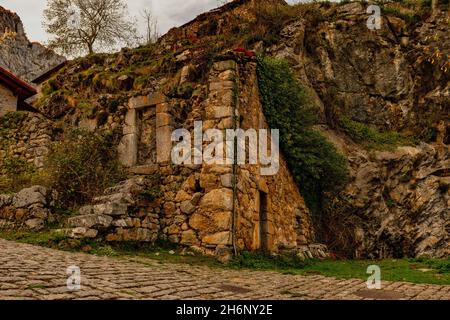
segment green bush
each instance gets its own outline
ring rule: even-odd
[[[348,175],[347,163],[344,157],[340,155],[334,146],[330,143],[319,133],[313,129],[313,125],[318,123],[317,115],[318,111],[310,101],[305,90],[296,79],[287,62],[283,60],[258,57],[258,81],[265,114],[271,128],[280,129],[280,143],[290,168],[310,209],[317,212],[321,207],[326,193],[338,192],[346,183]]]
[[[118,162],[117,149],[114,136],[111,134],[95,134],[82,129],[72,129],[65,133],[61,140],[54,143],[49,154],[45,168],[48,179],[48,184],[53,188],[58,191],[59,195],[60,205],[66,207],[72,207],[90,202],[96,196],[100,195],[107,188],[112,186],[123,179],[123,174],[120,166]]]
[[[390,149],[396,146],[401,145],[407,145],[412,144],[412,140],[396,132],[381,132],[362,123],[351,120],[347,118],[341,119],[341,126],[350,137],[356,142],[362,144],[366,147],[370,149],[378,149],[376,150]]]

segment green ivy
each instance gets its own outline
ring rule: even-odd
[[[271,128],[280,129],[280,140],[281,148],[285,155],[289,166],[310,209],[314,212],[320,212],[326,194],[337,192],[345,185],[348,177],[347,163],[344,157],[340,155],[334,146],[330,143],[318,132],[312,128],[318,123],[318,110],[311,102],[304,87],[298,82],[286,61],[265,57],[258,57],[258,82],[265,115]]]

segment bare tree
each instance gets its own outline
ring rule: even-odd
[[[438,0],[432,0],[431,5],[433,14],[435,14],[437,12],[438,8]]]
[[[150,9],[146,8],[147,9],[142,10],[141,14],[145,21],[146,29],[145,40],[145,44],[149,44],[154,43],[158,40],[159,36],[158,29],[158,21],[156,17],[155,17]]]
[[[64,54],[71,55],[75,55],[87,53],[92,54],[99,50],[110,50],[116,48],[120,45],[132,45],[136,43],[137,39],[137,31],[135,27],[135,22],[129,17],[126,3],[122,0],[48,0],[47,7],[44,12],[44,25],[46,32],[53,36],[48,45]]]

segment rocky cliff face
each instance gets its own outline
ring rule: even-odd
[[[0,66],[10,70],[20,77],[28,81],[31,81],[55,66],[65,61],[64,57],[60,56],[38,43],[31,43],[26,36],[23,25],[18,15],[12,12],[7,10],[0,6]]]
[[[287,59],[297,71],[302,83],[310,87],[318,104],[322,106],[325,128],[329,137],[348,158],[350,169],[351,181],[343,193],[333,200],[328,212],[326,237],[331,246],[339,250],[348,245],[350,253],[356,256],[377,258],[428,255],[446,258],[450,253],[450,218],[449,175],[450,81],[449,38],[450,30],[448,10],[434,16],[425,15],[414,24],[405,18],[412,12],[402,7],[395,16],[386,14],[382,18],[382,30],[372,31],[366,27],[367,15],[364,5],[358,2],[341,6],[322,5],[319,10],[320,19],[297,19],[283,29],[281,42],[266,50],[272,55]],[[382,131],[396,131],[417,140],[414,146],[405,146],[382,151],[368,150],[355,142],[343,133],[342,119],[349,119]]]

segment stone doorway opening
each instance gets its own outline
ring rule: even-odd
[[[265,251],[265,252],[269,251],[269,239],[268,216],[268,194],[262,191],[259,191],[259,221],[260,225],[259,226],[260,234],[259,239],[260,237],[260,244],[259,246],[261,251]]]

